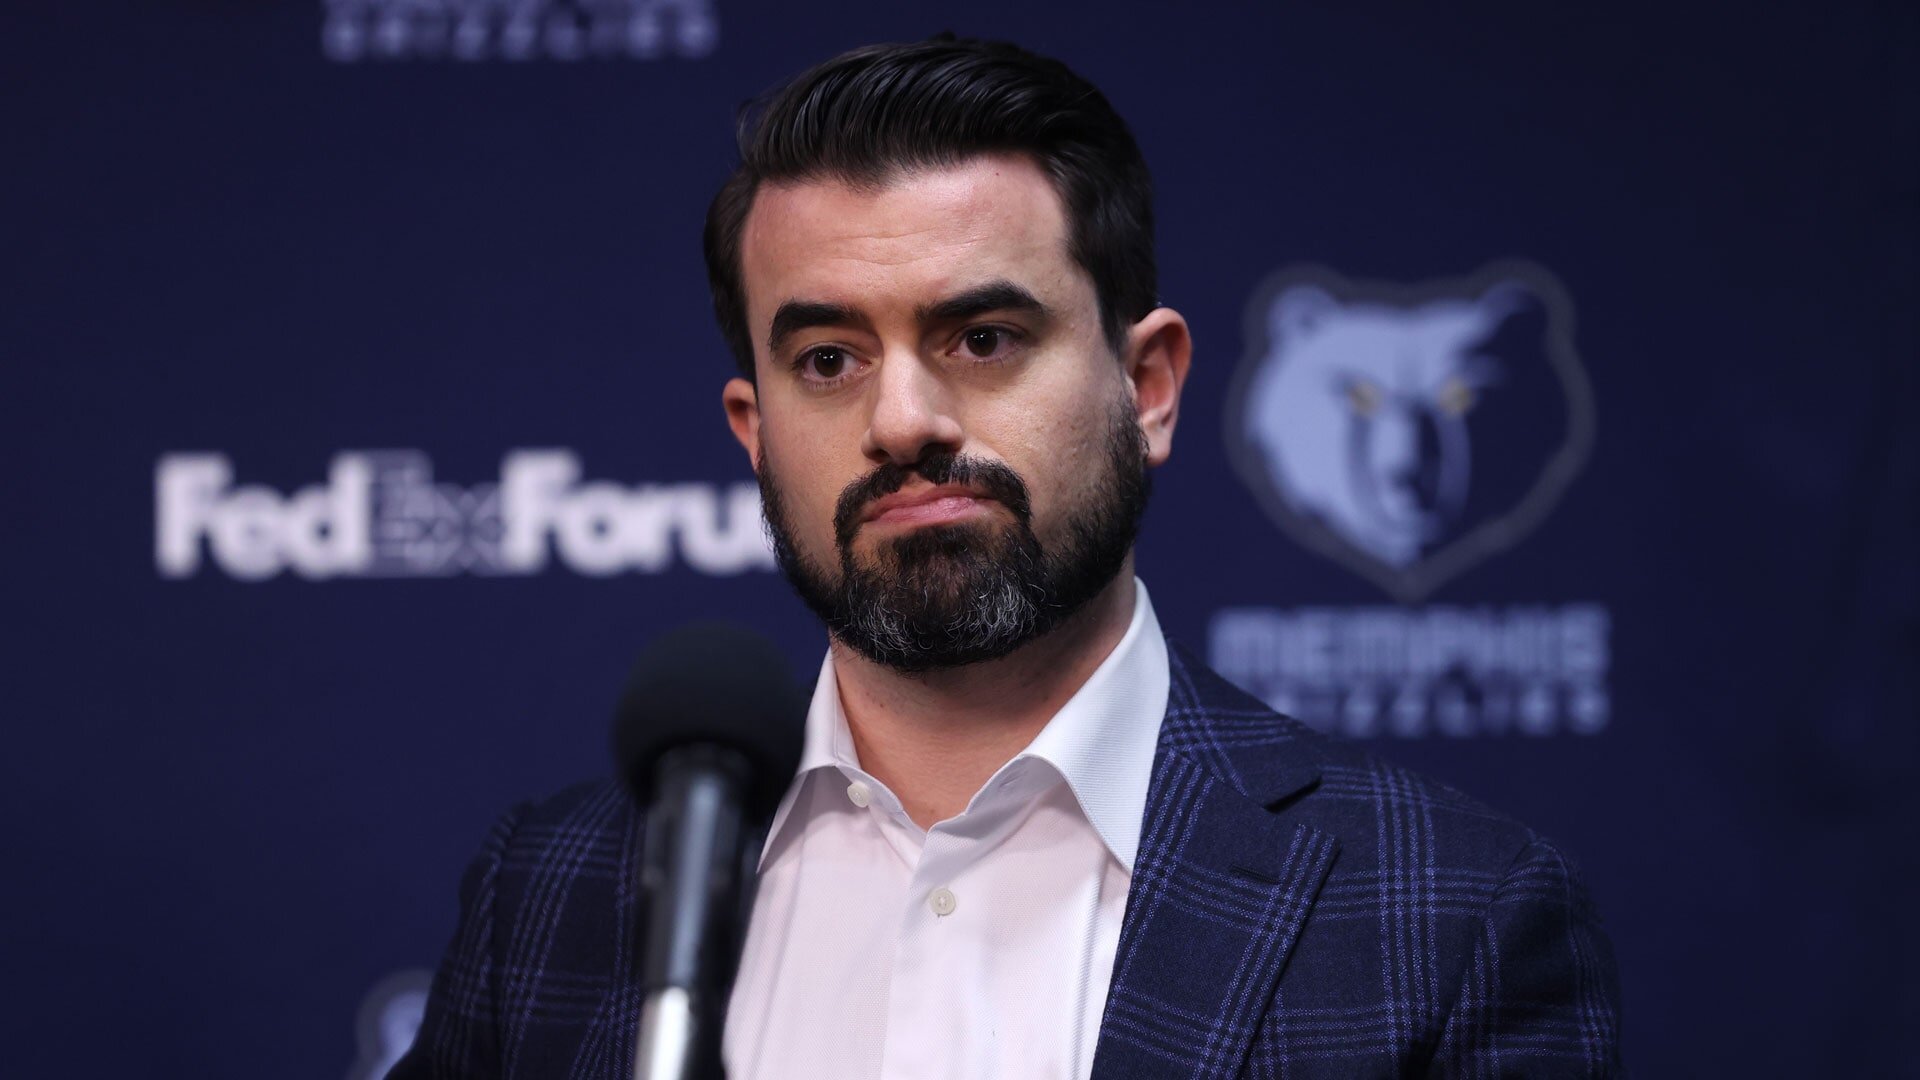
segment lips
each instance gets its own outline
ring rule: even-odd
[[[947,484],[893,492],[870,503],[861,517],[861,523],[909,525],[936,524],[960,519],[976,513],[994,500],[964,486]]]
[[[997,461],[942,451],[930,453],[911,465],[887,461],[845,487],[836,501],[833,518],[835,542],[844,553],[862,527],[871,523],[887,528],[911,529],[921,525],[979,519],[989,503],[995,504],[1024,529],[1031,518],[1027,487],[1011,468]],[[912,510],[914,504],[940,504]]]

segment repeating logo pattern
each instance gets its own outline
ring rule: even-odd
[[[488,61],[575,61],[610,58],[653,59],[669,56],[703,57],[715,50],[719,25],[710,0],[325,0],[322,46],[327,58],[340,62],[417,60]]]

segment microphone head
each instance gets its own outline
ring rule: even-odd
[[[737,752],[748,766],[747,811],[752,818],[769,818],[793,777],[800,758],[808,694],[794,679],[785,656],[764,636],[731,624],[707,621],[678,628],[652,640],[637,659],[617,708],[612,733],[613,754],[620,774],[643,806],[651,801],[657,762],[668,751],[691,745],[717,745]]]

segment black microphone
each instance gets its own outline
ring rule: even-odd
[[[636,1080],[706,1080],[721,1077],[720,1024],[737,965],[763,832],[799,764],[806,699],[781,654],[766,638],[734,626],[709,622],[675,630],[653,641],[637,660],[617,709],[612,747],[620,774],[647,818],[640,874],[645,923],[641,973],[642,1007],[634,1073]]]

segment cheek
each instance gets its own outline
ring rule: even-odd
[[[1103,384],[1086,386],[1073,393],[1077,404],[1051,403],[1022,410],[1001,427],[993,449],[1026,482],[1033,505],[1035,531],[1044,540],[1060,531],[1066,518],[1079,510],[1100,486],[1109,470],[1107,441],[1113,386]]]
[[[830,441],[805,434],[796,437],[762,426],[762,447],[772,461],[788,523],[808,551],[818,555],[833,547],[832,519],[836,502],[847,484],[857,478],[858,463],[844,463],[832,452]]]

